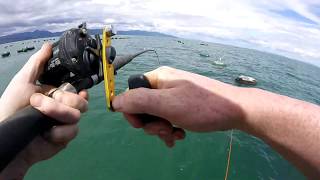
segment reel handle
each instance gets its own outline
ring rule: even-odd
[[[147,77],[142,74],[137,74],[139,75],[133,75],[129,77],[128,81],[129,89],[133,89],[142,88],[140,87],[151,89],[151,85]],[[158,117],[146,114],[138,114],[139,119],[141,120],[143,124],[147,124],[158,119]]]

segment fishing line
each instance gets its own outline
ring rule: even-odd
[[[158,63],[159,67],[161,65],[160,61],[159,56],[156,50],[152,51],[155,53],[157,58]]]
[[[144,50],[152,52],[154,52],[157,58],[158,64],[160,67],[161,65],[158,53],[157,52],[155,49],[150,49],[144,48]]]
[[[233,135],[233,130],[231,130],[230,137],[229,145],[229,149],[227,161],[226,171],[224,180],[227,180],[228,178],[230,166],[231,157],[232,149]]]

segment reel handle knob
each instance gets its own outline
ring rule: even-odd
[[[146,88],[151,89],[151,85],[147,77],[142,74],[137,74],[139,75],[133,75],[129,77],[128,81],[129,89]],[[146,114],[138,114],[139,119],[141,120],[143,124],[145,124],[149,123],[158,119],[158,117]]]

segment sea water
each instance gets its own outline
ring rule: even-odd
[[[90,96],[89,111],[81,117],[80,132],[77,138],[69,144],[67,148],[52,159],[34,165],[27,174],[25,180],[139,180],[204,180],[223,179],[225,176],[229,146],[230,132],[217,132],[200,134],[188,132],[185,140],[177,143],[175,148],[169,149],[157,138],[145,135],[142,131],[132,128],[119,113],[113,113],[106,110],[103,83],[89,90]],[[253,50],[211,43],[207,46],[200,46],[201,42],[181,39],[156,37],[126,36],[128,38],[115,40],[113,42],[119,56],[148,48],[157,50],[161,64],[193,72],[231,84],[235,84],[234,79],[240,75],[247,75],[256,78],[258,82],[256,87],[318,104],[320,103],[319,68],[312,65],[293,60],[283,57]],[[305,179],[302,175],[289,163],[262,141],[256,138],[236,130],[233,136],[233,143],[229,173],[229,179],[249,180],[254,179]],[[12,43],[13,47],[3,48],[9,44],[0,45],[0,52],[11,51],[11,57],[0,59],[0,92],[2,93],[10,80],[35,51],[17,54],[16,50],[29,45],[34,45],[38,50],[44,41],[40,38],[40,42],[31,40],[27,41]],[[148,53],[136,59],[130,64],[119,71],[116,77],[116,84],[117,94],[123,92],[127,87],[127,80],[130,75],[143,73],[159,67],[156,54]],[[213,63],[221,57],[226,66],[221,68]],[[198,55],[204,52],[211,57],[202,57]],[[176,42],[182,40],[184,44]]]

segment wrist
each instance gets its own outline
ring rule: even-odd
[[[239,104],[244,113],[244,115],[236,129],[240,130],[252,135],[256,136],[260,132],[259,125],[264,118],[261,116],[265,116],[269,114],[267,111],[268,111],[269,102],[265,102],[269,100],[268,99],[264,94],[263,90],[258,89],[254,88],[241,88],[241,91],[239,99]]]
[[[245,114],[245,118],[243,118],[241,124],[238,129],[254,136],[261,138],[263,138],[278,128],[279,123],[281,123],[284,118],[288,117],[291,112],[292,115],[292,112],[288,106],[288,104],[292,104],[292,102],[288,103],[291,99],[285,96],[280,95],[276,94],[270,92],[255,88],[251,88],[249,89],[243,89],[244,93],[242,101],[245,103],[242,103]],[[282,119],[280,122],[279,119]]]

